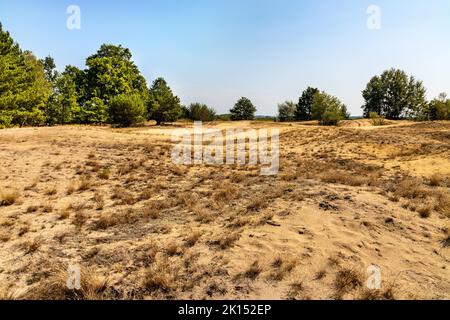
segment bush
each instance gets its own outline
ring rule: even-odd
[[[7,128],[12,126],[12,117],[10,115],[4,114],[0,114],[0,129]]]
[[[373,125],[376,126],[381,126],[385,125],[385,117],[383,116],[378,115],[378,113],[374,112],[370,112],[369,116]]]
[[[110,106],[109,110],[111,123],[118,125],[118,126],[127,127],[137,123],[143,122],[145,121],[146,109],[143,101],[139,94],[123,94],[115,97],[110,101]]]
[[[346,106],[337,98],[328,94],[324,92],[320,92],[315,94],[313,101],[312,108],[312,118],[315,120],[319,120],[320,125],[338,125],[340,120],[345,119],[349,117]]]
[[[337,126],[342,118],[342,116],[340,112],[336,110],[326,110],[322,115],[320,120],[319,121],[320,125],[329,126]]]
[[[80,111],[80,118],[83,123],[93,123],[97,124],[106,123],[108,120],[108,109],[100,98],[94,97],[88,101],[84,103],[84,104]]]
[[[293,121],[296,119],[296,110],[297,106],[291,101],[287,101],[283,103],[278,105],[278,118],[280,122],[284,122]]]
[[[204,104],[196,103],[194,103],[184,110],[184,117],[191,120],[196,121],[214,121],[216,118],[216,111],[213,109]]]

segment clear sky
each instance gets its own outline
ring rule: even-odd
[[[59,70],[68,64],[84,67],[85,59],[96,51],[102,43],[121,44],[131,49],[136,63],[150,84],[156,77],[163,76],[185,105],[196,101],[206,103],[224,114],[241,95],[250,98],[258,108],[258,114],[274,115],[280,102],[291,100],[297,101],[301,91],[310,84],[339,97],[346,104],[353,115],[360,115],[362,102],[361,92],[372,76],[392,67],[400,68],[424,81],[430,99],[442,92],[450,92],[450,0],[202,0],[70,0],[0,0],[0,20],[24,49],[31,50],[40,58],[50,54],[54,57]],[[67,7],[73,4],[81,8],[81,30],[70,30],[66,28]],[[381,30],[370,30],[367,26],[369,5],[377,5],[381,10]]]

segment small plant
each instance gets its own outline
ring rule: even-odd
[[[369,115],[369,119],[370,117],[373,126],[382,126],[386,124],[386,121],[384,116],[377,115],[379,114],[375,112],[370,112]]]
[[[255,260],[254,262],[250,264],[250,265],[247,269],[243,274],[244,277],[249,279],[254,280],[258,277],[263,270],[263,268],[259,260]]]
[[[102,169],[98,172],[97,177],[100,179],[104,180],[108,180],[110,177],[110,169],[106,168],[104,169]]]

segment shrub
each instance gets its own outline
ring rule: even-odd
[[[143,101],[138,94],[121,94],[111,99],[110,104],[110,119],[113,124],[124,127],[128,127],[134,124],[146,121],[145,118],[146,109]]]
[[[296,106],[293,102],[289,101],[287,101],[283,103],[278,105],[278,118],[280,122],[283,122],[294,121],[296,117]]]
[[[215,120],[216,116],[216,111],[213,109],[204,104],[196,103],[194,103],[184,110],[185,114],[184,116],[188,119],[195,121],[211,121]]]
[[[0,114],[0,129],[7,128],[12,126],[12,117],[10,115],[4,114]]]
[[[320,92],[315,94],[313,101],[312,108],[312,118],[315,120],[319,120],[320,125],[338,125],[340,120],[348,118],[347,108],[339,99],[324,92]]]
[[[370,112],[369,116],[373,125],[376,126],[381,126],[385,125],[385,117],[383,116],[378,115],[378,113],[374,112]]]
[[[256,108],[253,104],[250,99],[243,97],[237,101],[235,105],[230,111],[231,116],[231,120],[235,121],[244,120],[253,120],[255,117]]]

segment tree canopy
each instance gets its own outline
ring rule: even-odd
[[[244,120],[253,120],[255,116],[256,108],[251,101],[251,100],[245,97],[243,97],[238,100],[234,106],[230,111],[231,116],[231,120],[235,121]]]
[[[416,80],[413,76],[409,76],[403,71],[395,69],[384,71],[381,76],[376,76],[371,79],[363,93],[363,97],[365,101],[363,108],[365,117],[369,116],[370,112],[374,112],[389,119],[399,119],[403,117],[417,117],[426,105],[426,99],[425,97],[426,91],[421,81]]]
[[[304,121],[311,120],[312,118],[312,108],[314,97],[320,91],[316,88],[308,87],[302,94],[296,107],[296,112],[295,114],[296,120],[300,121]]]
[[[340,121],[349,117],[346,106],[336,97],[330,95],[324,92],[319,92],[314,95],[311,112],[312,112],[312,118],[315,120],[319,120],[320,125],[337,125]]]
[[[17,43],[13,40],[8,32],[4,31],[0,23],[0,126],[18,125],[22,126],[27,125],[40,125],[44,123],[45,117],[43,109],[48,98],[51,92],[51,85],[46,79],[43,65],[30,51],[22,51]]]
[[[159,124],[176,121],[180,117],[181,113],[181,109],[180,100],[177,96],[175,96],[165,80],[162,78],[158,78],[153,82],[152,86],[149,91],[149,97],[147,106],[149,118],[156,121],[158,125]]]
[[[285,102],[278,105],[278,117],[279,121],[283,122],[292,121],[296,120],[296,114],[297,106],[294,102],[290,101],[285,101]]]

